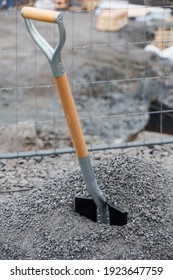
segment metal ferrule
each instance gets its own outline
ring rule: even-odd
[[[59,32],[59,40],[54,50],[50,45],[42,36],[37,30],[31,20],[27,18],[24,18],[27,29],[30,35],[38,46],[43,52],[47,58],[51,66],[52,71],[54,77],[61,77],[64,73],[64,69],[63,64],[61,60],[61,52],[65,42],[66,37],[66,33],[63,21],[63,16],[64,15],[60,14],[57,16],[56,23],[58,24]]]
[[[78,159],[80,166],[84,179],[86,186],[88,191],[98,208],[98,218],[101,223],[105,223],[105,224],[109,223],[107,209],[107,203],[105,198],[99,188],[97,182],[93,169],[89,156],[88,156],[84,158],[78,158]]]

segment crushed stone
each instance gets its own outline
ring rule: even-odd
[[[42,188],[36,188],[32,189],[27,192],[23,192],[21,196],[15,197],[0,203],[0,259],[99,259],[173,259],[173,195],[172,188],[173,178],[171,174],[158,163],[135,156],[119,155],[108,159],[106,158],[93,165],[100,188],[110,202],[114,203],[128,212],[128,224],[122,227],[106,225],[95,223],[86,218],[81,216],[74,211],[74,199],[75,195],[79,195],[88,196],[82,175],[78,169],[60,178],[45,178],[44,183]]]

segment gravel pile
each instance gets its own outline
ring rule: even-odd
[[[105,160],[94,166],[99,185],[108,200],[128,211],[128,224],[122,227],[106,225],[95,223],[81,216],[74,212],[74,195],[88,195],[80,171],[77,170],[57,180],[53,179],[46,179],[42,188],[33,189],[23,194],[19,197],[13,197],[9,201],[5,201],[0,204],[0,259],[173,259],[173,198],[172,189],[173,177],[157,163],[149,161],[133,156],[120,156]]]

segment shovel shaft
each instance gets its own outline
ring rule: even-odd
[[[100,222],[107,223],[106,201],[99,188],[96,180],[92,165],[91,164],[83,133],[80,124],[76,109],[73,98],[68,80],[66,73],[63,76],[55,78],[54,79],[55,84],[60,97],[61,102],[65,117],[68,125],[75,150],[78,157],[79,162],[86,186],[90,194],[97,206],[99,210]]]
[[[76,153],[79,159],[80,158],[84,158],[88,156],[88,152],[85,141],[81,126],[79,120],[75,106],[73,98],[66,73],[60,77],[54,79],[55,84],[60,97],[61,102],[64,113],[68,126]]]
[[[60,13],[55,11],[43,9],[40,9],[32,7],[23,7],[21,11],[22,16],[25,18],[31,19],[34,20],[46,22],[55,23],[57,18]]]

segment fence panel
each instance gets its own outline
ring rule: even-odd
[[[124,6],[116,6],[110,0],[109,5],[108,13],[104,13],[105,6],[101,4],[89,10],[84,10],[80,1],[72,1],[71,6],[66,9],[62,10],[67,36],[66,42],[62,54],[62,58],[65,69],[68,75],[76,106],[89,150],[98,150],[133,147],[152,144],[173,143],[173,131],[172,118],[173,114],[172,49],[172,34],[173,18],[171,12],[171,8],[166,6],[149,10],[145,3],[140,7],[132,7],[129,2]],[[74,151],[62,110],[53,82],[51,71],[47,60],[28,35],[23,19],[20,13],[21,5],[12,9],[2,9],[0,13],[1,30],[0,51],[1,60],[0,77],[0,158],[13,158],[26,156],[45,155],[63,153],[70,153]],[[36,26],[40,32],[52,46],[56,45],[59,35],[56,25],[39,22],[35,22]],[[115,26],[119,26],[121,20],[127,23],[115,31],[109,30]],[[101,18],[102,23],[106,30],[100,30],[98,22]],[[39,1],[31,4],[37,6]]]

